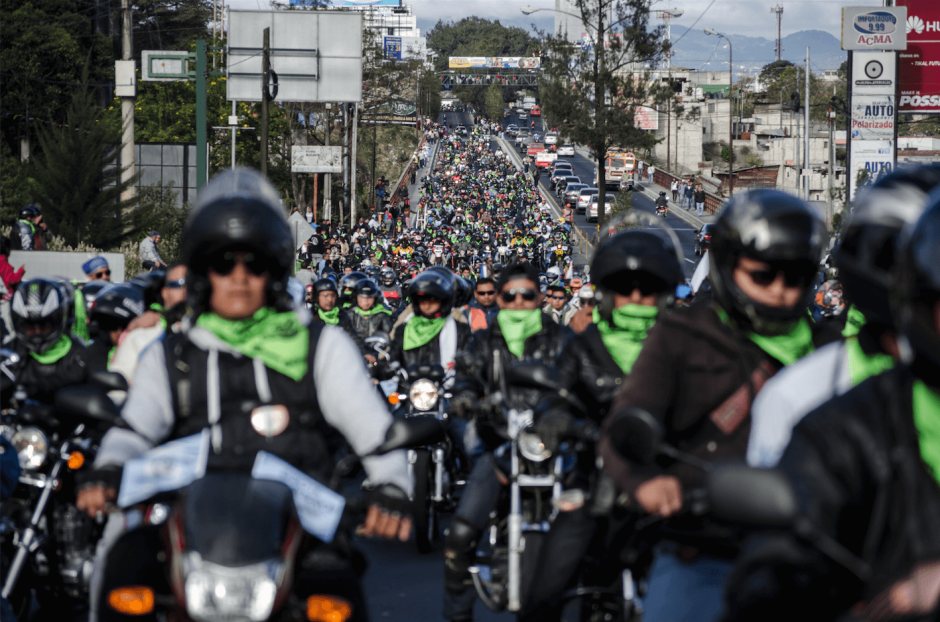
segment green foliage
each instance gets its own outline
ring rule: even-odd
[[[138,242],[143,239],[144,233],[152,229],[161,232],[160,252],[161,256],[168,264],[178,259],[180,255],[180,242],[182,230],[191,209],[190,204],[186,203],[180,208],[176,203],[179,192],[173,188],[172,184],[158,184],[140,188],[138,197],[139,207],[134,213],[135,229],[140,233],[133,238]]]
[[[142,50],[180,50],[187,49],[189,43],[198,39],[210,39],[211,35],[208,25],[212,18],[213,0],[132,0],[134,27],[133,49],[138,53]]]
[[[19,209],[31,202],[32,196],[29,185],[29,179],[25,166],[21,163],[19,158],[11,153],[8,146],[5,142],[0,142],[0,225],[11,225],[17,218]]]
[[[746,155],[745,162],[746,166],[751,167],[759,167],[764,165],[763,159],[759,154],[755,153],[751,153]]]
[[[634,192],[617,192],[609,201],[610,207],[610,212],[604,215],[601,214],[599,209],[598,228],[602,229],[610,219],[621,217],[629,212],[633,209],[633,200]]]
[[[485,112],[487,117],[492,121],[501,122],[504,107],[503,94],[503,88],[499,85],[494,83],[486,89],[485,100]]]
[[[767,84],[778,81],[780,77],[786,70],[794,68],[795,66],[792,62],[785,60],[775,61],[764,66],[761,71],[759,78],[762,83]]]
[[[729,147],[725,146],[721,147],[720,156],[721,160],[725,162],[728,162],[730,157],[730,152]]]
[[[761,81],[765,89],[764,99],[769,102],[782,103],[786,106],[790,103],[793,93],[799,93],[799,105],[802,110],[805,100],[805,79],[803,67],[794,65],[788,61],[781,61],[765,65],[761,73]],[[810,71],[810,117],[814,120],[827,120],[830,100],[834,95],[847,102],[847,61],[842,63],[839,70],[839,78],[835,83],[820,80]],[[836,128],[845,128],[845,116],[837,109]]]
[[[51,126],[44,129],[39,135],[40,155],[31,159],[28,167],[33,195],[44,211],[45,219],[52,233],[59,235],[69,244],[76,245],[81,241],[100,247],[112,247],[127,235],[126,210],[133,204],[134,200],[122,201],[121,194],[132,182],[121,183],[116,165],[121,137],[120,127],[107,121],[102,110],[95,105],[90,89],[76,89],[66,115],[67,124],[62,127]]]

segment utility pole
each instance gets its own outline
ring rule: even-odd
[[[833,138],[834,124],[836,116],[834,109],[830,105],[828,113],[828,134],[829,138],[828,145],[828,177],[827,208],[827,225],[831,232],[832,226],[832,211],[833,207],[832,202],[832,187],[834,168],[834,156],[835,152],[833,142]]]
[[[207,119],[206,103],[207,97],[207,61],[206,56],[207,48],[205,40],[201,39],[196,41],[196,72],[195,81],[197,122],[196,131],[197,153],[197,165],[196,169],[197,179],[197,189],[208,181]]]
[[[803,168],[805,172],[810,169],[810,135],[809,131],[810,119],[810,71],[809,67],[810,59],[810,48],[806,47],[806,54],[804,76],[804,147]],[[811,178],[807,175],[804,179],[804,199],[808,201],[810,193],[810,184]]]
[[[268,86],[270,70],[270,28],[264,28],[263,33],[262,72],[262,96],[261,141],[260,170],[263,175],[267,176],[268,162],[269,113],[268,90]]]
[[[781,26],[782,16],[784,9],[782,5],[776,5],[775,7],[771,7],[770,12],[776,13],[777,32],[775,44],[775,48],[776,62],[781,62],[782,47]]]
[[[122,170],[121,175],[121,183],[126,183],[133,179],[135,174],[135,95],[122,96],[122,115],[123,131],[121,153]],[[130,4],[130,0],[122,0],[122,61],[133,61],[132,38],[132,16]],[[131,184],[122,194],[122,200],[133,199],[136,195],[135,185]],[[132,78],[136,81],[136,70]]]
[[[331,173],[324,173],[323,202],[323,211],[329,213],[331,210]],[[324,145],[330,147],[331,134],[333,125],[331,112],[332,104],[327,102],[326,106],[326,128],[324,141]],[[314,195],[314,211],[316,214],[316,195]]]
[[[353,104],[351,147],[350,148],[350,194],[351,200],[349,205],[350,227],[353,227],[355,223],[356,205],[357,196],[356,195],[356,178],[357,152],[359,108],[358,104]]]

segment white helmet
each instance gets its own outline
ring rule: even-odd
[[[548,276],[550,280],[562,277],[563,275],[561,269],[557,266],[552,266],[546,271],[546,275]]]

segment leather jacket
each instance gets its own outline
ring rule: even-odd
[[[56,362],[45,364],[35,359],[23,345],[18,342],[14,345],[14,349],[21,357],[13,372],[17,379],[17,384],[22,385],[28,397],[45,404],[51,404],[57,391],[65,387],[87,383],[90,373],[96,370],[88,363],[86,349],[79,339],[69,336],[72,342],[70,350]],[[4,382],[1,403],[7,405],[14,389],[13,383]]]
[[[350,313],[343,309],[340,309],[338,316],[339,321],[337,325],[347,332],[354,341],[360,351],[364,355],[373,353],[367,348],[362,338],[355,328],[350,317]],[[323,322],[317,311],[317,307],[313,306],[311,310],[312,320],[314,324]]]
[[[355,308],[351,308],[348,313],[353,328],[359,336],[363,340],[377,332],[383,332],[390,333],[392,326],[389,313],[379,312],[369,315],[360,314]]]
[[[807,543],[788,534],[755,536],[738,563],[729,585],[729,620],[789,620],[797,608],[814,610],[808,619],[833,620],[859,602],[876,604],[885,600],[885,590],[919,566],[940,560],[940,484],[922,458],[913,414],[912,389],[914,378],[907,368],[900,367],[871,378],[808,414],[797,426],[778,467],[795,487],[801,513],[809,522],[868,564],[873,572],[866,585]],[[935,619],[936,608],[927,619]]]
[[[573,336],[559,357],[557,367],[559,377],[566,388],[572,391],[587,408],[587,416],[596,422],[603,421],[626,376],[611,356],[602,340],[596,325],[591,324],[586,330]]]
[[[424,345],[410,350],[403,350],[403,339],[406,322],[394,329],[390,351],[391,361],[397,361],[404,368],[414,363],[440,363],[440,347],[439,334]],[[456,352],[459,353],[467,347],[471,336],[471,330],[469,325],[455,320],[457,331],[457,345]]]

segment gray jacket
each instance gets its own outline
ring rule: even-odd
[[[153,239],[149,237],[145,237],[140,243],[139,250],[139,258],[142,262],[165,263],[157,252],[155,243]]]

